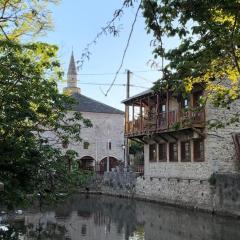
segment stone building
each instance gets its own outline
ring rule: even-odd
[[[201,107],[199,99],[204,93],[204,89],[196,87],[189,96],[185,98],[180,95],[175,95],[172,91],[167,92],[155,93],[151,90],[148,90],[123,101],[126,107],[125,118],[125,136],[130,139],[134,139],[143,142],[144,146],[144,176],[138,178],[135,193],[141,197],[148,198],[154,200],[177,204],[209,209],[213,209],[223,206],[223,196],[224,188],[216,195],[217,188],[213,186],[216,180],[215,177],[224,174],[238,174],[239,170],[240,164],[239,157],[236,153],[237,138],[235,134],[239,132],[239,128],[238,124],[231,124],[216,130],[209,130],[206,124],[209,121],[218,119],[225,123],[240,110],[240,103],[237,101],[231,105],[230,109],[215,108],[208,102],[205,107]],[[239,189],[232,190],[229,194],[235,199],[235,194]],[[234,181],[239,181],[240,175],[236,176]],[[226,175],[223,182],[229,182]]]
[[[64,88],[64,92],[74,97],[77,103],[72,107],[72,111],[80,111],[83,117],[90,120],[93,126],[90,128],[83,128],[81,131],[82,142],[77,144],[75,143],[69,143],[68,149],[74,150],[78,153],[79,163],[81,168],[100,171],[110,170],[118,164],[118,161],[124,161],[124,112],[83,95],[77,85],[77,72],[73,54],[72,53],[67,75],[67,87]],[[70,110],[68,114],[72,114]]]

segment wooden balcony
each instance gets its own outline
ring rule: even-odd
[[[158,133],[172,131],[176,131],[180,129],[195,127],[204,127],[205,121],[205,113],[204,109],[198,111],[194,110],[190,110],[172,111],[160,113],[150,113],[145,116],[140,117],[132,121],[125,122],[125,136],[130,137],[141,136],[150,134],[154,133]]]

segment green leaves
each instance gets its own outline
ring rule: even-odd
[[[21,44],[2,39],[0,42],[0,179],[5,185],[5,192],[0,194],[0,199],[11,207],[18,204],[27,202],[27,194],[40,194],[42,200],[49,197],[53,199],[59,191],[68,191],[73,189],[75,185],[80,183],[76,179],[76,173],[67,172],[67,162],[66,160],[69,156],[69,151],[65,154],[62,150],[62,145],[66,145],[72,141],[76,142],[81,140],[80,135],[82,126],[86,127],[91,126],[89,120],[83,119],[81,113],[68,114],[66,106],[69,106],[75,102],[72,98],[58,93],[56,82],[48,78],[56,79],[59,75],[60,69],[56,55],[57,47],[43,43]],[[76,161],[76,153],[72,150],[71,155],[72,161]]]
[[[147,31],[153,33],[156,48],[154,51],[154,57],[158,56],[160,58],[165,59],[168,64],[164,66],[162,82],[167,82],[169,88],[181,91],[184,87],[187,91],[191,91],[194,84],[202,84],[205,88],[210,100],[217,106],[226,107],[232,102],[239,98],[240,56],[239,45],[240,47],[240,2],[236,0],[160,0],[144,0],[142,6],[144,16],[146,20]],[[167,49],[163,40],[167,38],[172,38],[179,43],[176,45]],[[155,89],[156,89],[162,84],[156,84]]]

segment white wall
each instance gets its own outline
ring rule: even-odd
[[[81,138],[83,139],[81,143],[71,143],[68,148],[76,151],[79,155],[79,159],[85,156],[89,156],[93,157],[97,161],[101,161],[104,157],[111,156],[116,158],[119,160],[123,160],[124,158],[123,143],[124,145],[124,115],[122,114],[93,113],[89,112],[82,113],[83,117],[89,119],[94,127],[90,128],[83,128],[81,132]],[[85,140],[90,144],[88,149],[84,149],[83,144]],[[108,152],[107,145],[109,139],[111,142],[112,149]]]

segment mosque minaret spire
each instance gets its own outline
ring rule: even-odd
[[[77,71],[76,64],[74,59],[74,55],[73,50],[72,52],[68,69],[67,76],[67,87],[64,88],[64,92],[69,94],[78,93],[80,94],[80,88],[78,88],[77,83]]]

